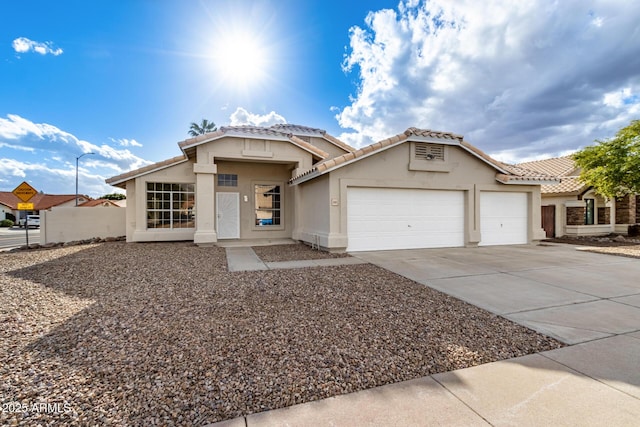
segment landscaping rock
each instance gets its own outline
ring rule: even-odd
[[[201,248],[189,243],[151,243],[129,244],[117,242],[0,254],[0,400],[27,410],[0,413],[0,425],[200,425],[442,372],[561,347],[560,343],[486,311],[369,264],[359,265],[227,273],[224,249],[216,247]],[[32,404],[49,403],[51,411],[33,411]]]

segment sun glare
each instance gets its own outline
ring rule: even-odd
[[[215,65],[219,75],[225,84],[230,84],[238,88],[248,89],[263,83],[268,73],[269,59],[267,49],[257,35],[247,31],[237,31],[233,33],[222,35],[216,42],[214,47]]]

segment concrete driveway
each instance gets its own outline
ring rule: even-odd
[[[364,252],[353,254],[359,258],[451,295],[569,344],[576,344],[602,338],[640,331],[640,260],[586,252],[569,245],[550,245],[540,246],[524,245],[520,246],[505,246]]]

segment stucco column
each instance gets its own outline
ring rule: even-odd
[[[211,244],[217,242],[217,234],[215,228],[215,196],[214,179],[217,172],[217,165],[213,164],[194,164],[194,172],[196,175],[196,198],[195,202],[196,210],[196,230],[194,236],[194,243],[199,244]]]
[[[530,243],[542,240],[546,238],[546,232],[542,226],[542,216],[541,207],[542,203],[540,190],[538,186],[537,189],[529,193],[529,215],[531,219],[529,222],[529,228],[531,226]]]

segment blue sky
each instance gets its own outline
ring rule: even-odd
[[[611,135],[640,115],[640,2],[565,0],[561,2],[508,0],[479,2],[470,0],[392,1],[189,1],[149,0],[109,1],[3,1],[0,31],[0,191],[9,191],[24,180],[44,192],[72,194],[75,190],[75,158],[85,152],[96,152],[80,159],[80,192],[96,197],[116,190],[103,182],[105,178],[180,154],[176,143],[187,138],[188,123],[206,118],[221,126],[232,124],[268,125],[285,122],[321,128],[357,147],[399,133],[411,126],[460,133],[470,143],[504,161],[513,162],[563,155]]]

